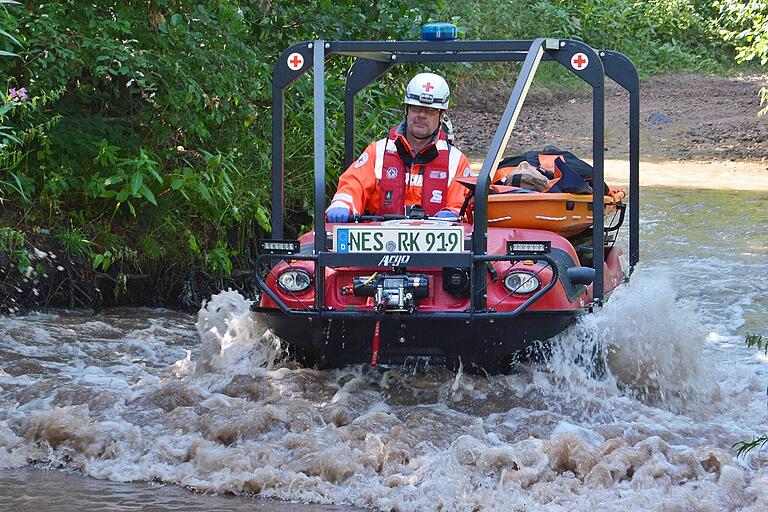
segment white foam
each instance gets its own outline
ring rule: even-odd
[[[652,404],[659,404],[674,411],[691,413],[710,400],[715,383],[719,380],[720,370],[716,360],[703,361],[703,341],[706,337],[706,331],[691,305],[677,300],[669,280],[655,272],[644,272],[640,268],[634,274],[631,282],[618,288],[602,309],[584,319],[555,341],[554,356],[547,366],[551,371],[579,384],[591,393],[598,392],[595,384],[589,382],[589,376],[602,370],[601,365],[606,364],[608,387],[603,387],[601,392],[612,393],[610,386],[614,384],[621,390]]]
[[[229,290],[212,296],[210,301],[204,304],[199,312],[196,325],[201,341],[201,348],[193,370],[198,375],[222,372],[229,374],[251,374],[258,368],[273,367],[282,353],[278,341],[273,337],[265,336],[266,328],[258,322],[250,312],[251,301],[244,299],[238,292]]]

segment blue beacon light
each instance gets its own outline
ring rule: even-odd
[[[423,26],[421,34],[422,40],[429,41],[450,41],[456,39],[457,30],[456,26],[450,23],[428,23]]]

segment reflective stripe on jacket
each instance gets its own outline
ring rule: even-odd
[[[467,158],[460,150],[448,144],[442,131],[419,154],[414,155],[404,135],[404,123],[390,131],[388,137],[371,143],[354,163],[340,176],[338,188],[329,207],[345,206],[354,214],[369,212],[373,214],[404,212],[404,207],[420,204],[430,216],[442,209],[450,210],[458,214],[467,190],[453,178],[467,176],[471,173]],[[407,164],[398,153],[398,145],[405,150],[413,162],[406,173]],[[424,162],[420,157],[436,150],[438,155]],[[422,201],[426,174],[428,197]],[[397,172],[390,170],[389,175],[396,174],[395,179],[386,177],[389,168],[395,168]],[[402,203],[396,198],[397,190],[402,190]],[[382,187],[382,179],[389,181]],[[391,191],[391,198],[385,197]]]

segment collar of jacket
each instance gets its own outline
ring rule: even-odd
[[[396,128],[396,132],[400,141],[412,156],[418,156],[413,154],[413,151],[406,137],[406,120],[402,120]],[[440,126],[432,136],[429,141],[422,149],[419,153],[423,153],[431,149],[437,142],[437,141],[442,139],[447,141],[447,137],[441,128]],[[443,146],[438,149],[445,149]]]

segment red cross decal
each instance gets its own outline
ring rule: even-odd
[[[295,71],[299,70],[303,66],[304,60],[303,56],[299,53],[296,52],[289,55],[287,62],[289,68]]]
[[[431,90],[435,88],[430,82],[428,82],[423,85],[423,87],[427,93],[431,91]]]
[[[583,69],[587,66],[589,61],[587,56],[583,53],[576,53],[571,59],[571,64],[573,68],[579,71]]]

